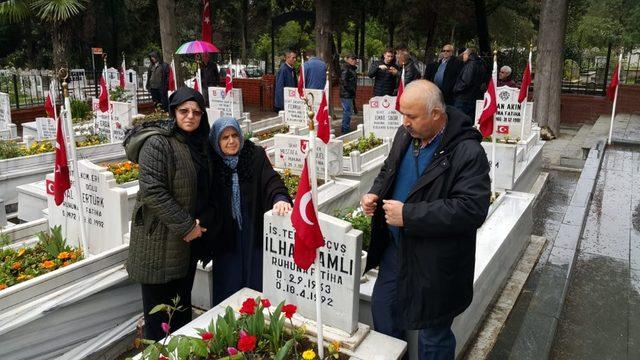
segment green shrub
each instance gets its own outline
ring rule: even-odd
[[[72,118],[77,119],[85,119],[91,116],[92,111],[91,107],[87,102],[80,100],[73,99],[71,102],[71,110]]]

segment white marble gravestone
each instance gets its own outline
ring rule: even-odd
[[[99,110],[99,100],[94,98],[92,101],[92,108],[94,115],[94,120],[96,132],[99,135],[103,136],[111,142],[112,136],[111,130],[112,130],[110,117],[108,112],[103,112]]]
[[[307,270],[303,270],[296,266],[293,260],[293,254],[295,230],[291,223],[290,216],[276,216],[267,211],[264,216],[263,292],[266,297],[277,303],[284,300],[288,303],[296,304],[301,315],[310,319],[316,319],[316,296],[315,287],[320,285],[323,323],[351,334],[358,329],[358,317],[362,240],[362,231],[353,229],[350,223],[319,212],[320,225],[327,244],[319,250],[320,270],[313,265]],[[320,271],[321,283],[316,285],[315,271]]]
[[[4,130],[8,130],[11,123],[11,114],[10,101],[9,94],[4,93],[0,93],[0,131]]]
[[[112,67],[107,69],[106,74],[107,72],[107,86],[109,90],[115,89],[119,84],[119,70]]]
[[[44,117],[37,117],[35,120],[36,124],[37,134],[36,138],[39,141],[46,139],[52,139],[56,137],[56,133],[57,127],[56,121],[52,118]]]
[[[496,151],[495,162],[495,175],[496,179],[492,179],[495,183],[496,188],[501,189],[512,189],[516,179],[517,145],[497,143],[495,147]],[[487,155],[491,167],[491,163],[493,147],[491,142],[481,142],[482,146]]]
[[[496,139],[510,139],[521,138],[521,140],[527,139],[531,133],[532,125],[532,120],[533,102],[527,102],[525,111],[524,124],[524,134],[522,134],[522,108],[525,103],[518,103],[519,89],[506,86],[496,88],[497,104],[497,112],[495,116],[496,126]],[[476,124],[483,109],[483,100],[476,100],[475,120]]]
[[[71,81],[69,83],[69,88],[75,99],[85,100],[83,88],[87,86],[85,70],[83,69],[71,69],[70,73],[70,77]]]
[[[243,106],[242,89],[233,89],[230,94],[226,95],[225,88],[223,87],[208,87],[209,104],[211,111],[208,113],[212,116],[208,119],[211,125],[216,119],[223,117],[234,117],[238,119],[243,116]]]
[[[284,122],[290,126],[304,127],[308,125],[308,109],[304,100],[300,98],[298,93],[297,88],[286,87],[284,90]],[[304,89],[305,95],[308,96],[309,100],[313,100],[313,110],[317,115],[320,102],[321,102],[323,90],[311,89]]]
[[[130,103],[118,102],[111,102],[112,114],[111,121],[109,122],[110,126],[111,140],[112,143],[117,142],[123,142],[125,135],[125,129],[131,126],[132,122],[133,108]]]
[[[75,246],[81,244],[80,237],[80,205],[84,212],[85,226],[87,237],[88,254],[95,255],[123,244],[124,240],[123,235],[128,232],[128,217],[127,190],[117,186],[112,173],[101,167],[87,160],[78,161],[80,184],[80,195],[76,190],[74,184],[73,170],[70,163],[72,187],[66,191],[63,203],[59,206],[54,205],[53,186],[54,174],[48,174],[46,181],[49,222],[51,227],[61,224],[63,233],[69,243]]]
[[[300,174],[302,170],[308,146],[308,136],[295,135],[291,134],[276,134],[274,137],[274,147],[275,167],[283,169],[290,169],[293,173]],[[317,161],[317,171],[318,177],[324,176],[325,160],[325,149],[328,145],[328,171],[329,175],[338,175],[342,173],[343,163],[343,142],[338,140],[331,140],[326,146],[320,139],[316,139],[316,146],[315,153]]]
[[[399,126],[402,126],[402,114],[395,110],[396,98],[395,96],[381,96],[377,97],[374,97],[369,100],[369,103],[363,106],[363,113],[364,117],[363,121],[365,134],[374,133],[376,137],[383,139],[388,138],[393,139]]]

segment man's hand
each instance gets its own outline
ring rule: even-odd
[[[383,200],[383,209],[385,212],[385,217],[387,224],[392,226],[403,227],[403,220],[402,213],[404,204],[402,202],[395,200]]]
[[[392,67],[393,68],[389,68],[389,72],[394,75],[395,75],[399,72],[398,71],[397,69]]]
[[[378,66],[379,68],[380,69],[384,71],[388,69],[388,67],[386,65],[382,64]]]
[[[280,216],[284,216],[287,212],[291,211],[292,207],[291,206],[288,202],[284,201],[279,201],[274,204],[272,212],[276,215]]]
[[[195,239],[202,236],[204,232],[208,231],[207,230],[206,228],[200,226],[199,224],[199,220],[197,218],[195,227],[182,239],[186,242],[190,242]]]
[[[378,195],[370,193],[366,193],[368,194],[363,195],[361,201],[361,205],[366,216],[373,216],[374,213],[376,209],[378,200],[379,199]]]

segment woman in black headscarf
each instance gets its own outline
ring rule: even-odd
[[[139,189],[132,217],[129,257],[125,266],[131,279],[141,283],[145,322],[145,338],[158,340],[166,336],[162,323],[168,321],[166,311],[149,315],[150,309],[159,304],[171,304],[176,295],[180,297],[180,305],[185,309],[175,313],[172,319],[171,328],[176,329],[191,321],[191,295],[197,260],[208,262],[212,256],[206,245],[206,232],[213,220],[208,208],[213,167],[208,154],[207,138],[209,127],[204,100],[201,94],[184,86],[170,96],[170,119],[139,125],[127,134],[124,144],[128,158],[140,165]]]

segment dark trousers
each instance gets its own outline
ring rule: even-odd
[[[161,284],[141,284],[145,324],[144,335],[146,339],[158,341],[166,336],[161,326],[163,322],[169,322],[168,314],[164,311],[149,315],[149,313],[156,305],[163,304],[173,305],[172,300],[177,296],[181,297],[178,305],[183,307],[183,311],[175,311],[171,319],[170,328],[172,332],[192,321],[191,296],[191,292],[195,275],[197,260],[191,261],[187,275],[183,278],[174,280]]]
[[[454,107],[466,114],[466,115],[470,117],[471,123],[472,121],[471,125],[475,124],[475,109],[476,101],[474,100],[470,100],[456,99],[454,103]]]
[[[353,114],[354,99],[348,98],[340,98],[343,109],[343,115],[341,128],[342,134],[347,134],[350,130],[351,115]]]
[[[159,105],[161,106],[164,111],[168,111],[168,97],[166,93],[163,94],[163,91],[160,89],[149,89],[150,94],[155,108]]]
[[[371,304],[374,328],[378,332],[406,341],[405,333],[400,324],[397,297],[397,278],[398,270],[397,253],[398,249],[395,243],[390,243],[384,253],[380,263],[378,276],[372,294]],[[454,335],[451,330],[451,320],[447,325],[420,329],[418,338],[419,360],[445,360],[454,359],[456,343]]]

